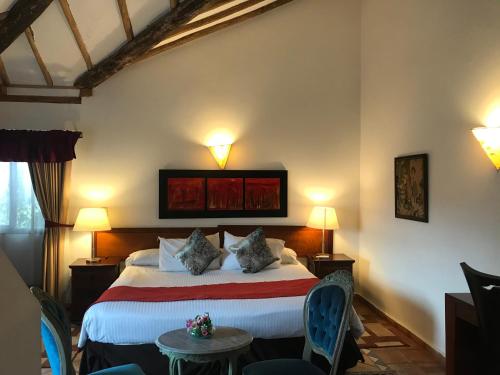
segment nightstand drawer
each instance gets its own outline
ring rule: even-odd
[[[72,273],[72,279],[73,285],[77,285],[78,288],[89,289],[93,289],[97,287],[102,287],[104,284],[106,288],[115,280],[118,275],[117,271],[114,267],[113,269],[83,270],[74,270]]]
[[[72,294],[71,313],[71,320],[76,322],[81,321],[84,313],[90,305],[96,301],[100,296],[116,279],[119,275],[120,265],[121,258],[103,258],[101,263],[87,264],[84,259],[79,259],[69,266],[72,270],[71,287]]]

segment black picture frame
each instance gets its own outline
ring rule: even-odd
[[[230,218],[253,217],[287,217],[288,213],[287,208],[288,199],[287,188],[287,180],[288,174],[286,170],[183,170],[161,169],[159,173],[159,219],[166,219],[193,218]],[[243,179],[243,200],[242,209],[220,210],[209,210],[207,206],[208,202],[207,181],[212,178],[224,178]],[[204,207],[201,209],[173,209],[169,208],[169,202],[168,183],[169,179],[180,179],[178,178],[194,179],[201,178],[205,180],[204,187]],[[246,179],[256,179],[279,179],[279,207],[276,209],[247,209],[247,192],[245,191]]]
[[[428,154],[414,154],[395,158],[394,165],[395,206],[395,217],[398,218],[422,222],[429,222],[429,197],[428,158]]]

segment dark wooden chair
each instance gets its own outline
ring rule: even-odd
[[[500,296],[500,276],[483,273],[472,268],[462,261],[461,266],[468,284],[476,309],[480,330],[481,337],[483,346],[481,364],[482,373],[489,374],[500,374]]]

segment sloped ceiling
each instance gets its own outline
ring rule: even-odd
[[[76,78],[101,61],[125,44],[133,37],[148,27],[154,20],[170,11],[177,2],[166,0],[54,0],[47,8],[31,25],[31,29],[20,35],[0,56],[0,75],[2,90],[0,100],[10,96],[24,94],[50,96],[74,96],[79,91],[72,89]],[[235,0],[218,2],[216,7],[198,15],[172,35],[157,45],[142,57],[146,58],[240,21],[263,13],[292,0]],[[0,0],[0,13],[7,13],[16,0]],[[126,25],[127,21],[131,25],[132,35],[127,36]],[[123,17],[123,7],[129,19]],[[30,45],[29,35],[34,36]],[[75,21],[71,28],[71,16]]]

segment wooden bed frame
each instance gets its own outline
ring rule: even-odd
[[[158,237],[169,238],[187,238],[195,228],[115,228],[110,231],[94,233],[97,257],[108,257],[112,256],[125,258],[131,253],[138,250],[158,247]],[[277,238],[285,240],[285,246],[291,248],[297,252],[298,256],[302,257],[315,254],[321,251],[321,245],[322,231],[303,226],[271,225],[262,225],[266,236],[270,238]],[[220,225],[216,227],[203,227],[201,228],[206,235],[220,232],[221,244],[223,244],[223,235],[225,231],[238,236],[246,236],[260,225]],[[333,242],[333,231],[330,230],[325,232],[325,249],[331,249]]]

